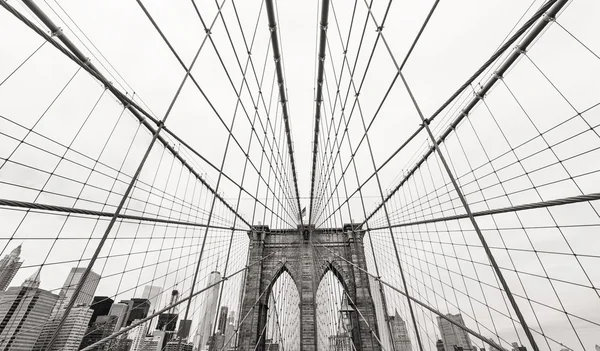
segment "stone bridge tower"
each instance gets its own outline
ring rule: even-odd
[[[302,228],[287,230],[271,230],[266,226],[255,226],[248,234],[250,238],[249,251],[249,262],[255,262],[263,258],[262,263],[251,266],[246,273],[244,292],[240,317],[244,316],[250,311],[246,321],[241,325],[238,341],[239,351],[264,351],[265,341],[261,334],[267,319],[269,297],[273,284],[284,271],[289,273],[298,290],[300,298],[300,351],[317,351],[317,326],[315,297],[320,281],[329,270],[335,274],[345,288],[351,300],[350,305],[361,313],[362,318],[356,312],[352,318],[352,339],[356,347],[356,351],[380,351],[380,347],[374,335],[379,336],[375,308],[370,289],[368,275],[359,269],[340,258],[341,257],[366,270],[366,265],[363,242],[364,230],[355,230],[352,225],[348,224],[341,228],[326,229]]]

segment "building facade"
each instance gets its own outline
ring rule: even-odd
[[[18,271],[21,266],[23,262],[21,260],[20,262],[21,244],[17,248],[13,249],[10,253],[0,260],[0,291],[5,291],[9,286],[12,280]]]
[[[40,334],[40,330],[47,321],[51,314],[53,307],[58,299],[58,296],[47,291],[39,289],[40,279],[40,271],[38,270],[19,287],[11,287],[0,295],[0,350],[29,351],[33,348]]]
[[[69,273],[59,293],[59,303],[57,303],[57,309],[66,307],[74,295],[76,289],[83,277],[86,268],[80,267],[73,267]],[[100,280],[100,275],[92,271],[91,270],[85,281],[80,292],[76,298],[74,305],[91,305],[95,292]]]
[[[128,303],[129,307],[125,326],[130,326],[134,320],[140,320],[146,318],[150,309],[150,300],[143,298],[133,298],[127,301],[120,301],[123,303]]]
[[[132,329],[129,333],[130,339],[132,340],[131,351],[140,351],[145,350],[144,347],[146,346],[145,343],[146,334],[148,326],[148,322],[141,324]],[[134,323],[138,323],[138,320],[135,320]]]
[[[62,327],[58,328],[65,311],[61,310],[59,314],[54,314],[48,322],[43,327],[35,346],[34,351],[77,351],[83,339],[93,312],[87,305],[80,305],[72,308],[67,317]],[[57,330],[55,341],[49,349],[50,343]]]
[[[128,304],[120,302],[121,303],[114,303],[111,307],[109,313],[109,315],[117,316],[119,318],[118,319],[115,325],[115,332],[121,329],[125,324],[126,318],[127,318],[128,308]]]
[[[89,323],[89,327],[94,323],[99,316],[105,316],[109,315],[114,300],[106,296],[95,296],[92,302],[90,307],[93,311],[93,313]]]
[[[141,297],[149,300],[150,304],[150,310],[149,310],[152,314],[155,311],[159,310],[159,306],[161,302],[162,292],[162,287],[149,285],[145,285],[143,292]]]
[[[406,323],[400,316],[396,310],[394,317],[390,315],[389,320],[392,331],[392,335],[394,346],[395,351],[411,351],[412,347]]]
[[[81,349],[91,345],[114,333],[115,326],[118,320],[117,316],[102,315],[104,316],[98,316],[95,321],[87,330],[83,338],[79,348]],[[103,344],[93,349],[93,350],[98,351],[104,351],[109,349],[107,344]]]
[[[174,332],[176,329],[177,319],[178,315],[177,314],[165,313],[161,313],[158,317],[158,322],[156,328],[158,330],[169,332]]]
[[[216,284],[221,280],[221,274],[217,270],[210,273],[207,286],[215,285],[205,292],[206,296],[205,303],[200,314],[201,318],[198,325],[197,332],[194,338],[194,345],[196,350],[206,350],[207,348],[208,340],[212,333],[213,321],[217,311],[217,303],[220,284]]]
[[[219,313],[219,317],[217,327],[217,332],[221,332],[219,333],[225,334],[227,324],[228,312],[228,307],[226,306],[222,306]]]
[[[180,320],[179,322],[179,326],[177,336],[183,340],[187,340],[188,339],[191,328],[192,320]]]
[[[454,346],[460,347],[464,350],[472,350],[472,347],[468,333],[464,330],[456,326],[447,320],[440,317],[437,317],[439,329],[445,350],[450,351],[454,350]],[[461,314],[447,314],[446,317],[458,324],[465,325],[464,321]]]
[[[194,347],[192,343],[189,343],[181,341],[182,342],[176,341],[171,341],[166,344],[164,351],[193,351]]]

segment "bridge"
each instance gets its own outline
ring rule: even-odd
[[[0,0],[0,350],[364,351],[600,350],[600,74],[600,5],[590,0],[475,1],[239,1],[229,0],[129,1]]]

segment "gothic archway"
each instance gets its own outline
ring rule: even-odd
[[[275,275],[271,285],[268,291],[267,301],[268,307],[264,331],[258,331],[264,335],[259,335],[260,343],[264,342],[264,351],[300,351],[300,345],[300,297],[295,280],[285,265],[282,265]]]
[[[329,263],[320,277],[316,292],[315,301],[317,332],[317,350],[322,351],[344,349],[344,350],[353,349],[352,332],[352,315],[347,293],[347,286],[343,277],[339,270]]]

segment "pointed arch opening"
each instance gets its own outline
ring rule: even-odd
[[[264,339],[264,351],[300,351],[300,295],[295,281],[284,264],[277,272],[268,292],[267,301],[267,317],[264,329],[259,331]],[[261,336],[259,333],[259,341]]]
[[[347,295],[347,288],[343,277],[340,273],[331,263],[323,272],[318,285],[315,297],[317,340],[317,350],[321,351],[334,350],[341,350],[350,351],[355,349],[353,345],[352,336],[352,317],[352,307]]]

